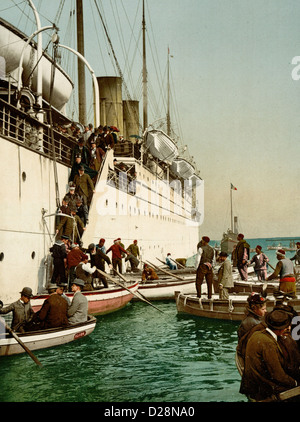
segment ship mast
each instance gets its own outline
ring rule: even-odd
[[[85,74],[85,65],[82,60],[78,57],[78,88],[79,116],[79,120],[82,124],[86,125],[86,97]],[[84,40],[83,17],[83,7],[82,0],[76,0],[76,6],[77,28],[77,50],[84,58]]]
[[[147,87],[147,78],[146,57],[146,45],[145,34],[146,30],[145,15],[145,4],[144,0],[143,1],[143,17],[142,21],[143,41],[143,127],[144,131],[147,129],[148,125],[148,115],[147,110],[148,106]]]
[[[166,115],[167,123],[167,135],[170,136],[171,134],[171,130],[170,113],[170,83],[169,79],[170,67],[170,62],[169,64],[170,59],[170,55],[169,46],[168,49],[168,53],[167,72],[167,117]]]
[[[230,187],[230,192],[231,208],[231,230],[233,233],[233,212],[232,197],[232,187]]]

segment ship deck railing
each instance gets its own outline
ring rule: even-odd
[[[55,160],[71,168],[71,159],[72,151],[77,143],[75,138],[64,134],[53,128],[53,142],[52,139],[52,131],[50,125],[39,121],[36,118],[1,99],[0,100],[0,135],[6,138],[10,141],[20,145],[52,159],[55,157]]]
[[[53,128],[48,124],[41,122],[29,114],[17,108],[13,105],[0,98],[0,135],[8,140],[49,158],[54,159],[58,162],[70,168],[71,164],[72,151],[77,143],[77,139],[66,135]],[[163,163],[157,163],[153,169],[147,165],[147,153],[142,153],[142,145],[128,141],[115,143],[114,151],[114,155],[117,159],[121,157],[126,161],[132,159],[136,160],[153,175],[157,178],[162,180],[167,170],[163,167]],[[126,173],[127,180],[120,180],[116,172],[109,172],[108,183],[113,181],[118,189],[124,190],[133,195],[136,193],[136,178],[129,172]],[[191,194],[187,195],[187,191],[185,191],[186,199],[190,204],[192,201]],[[169,183],[176,180],[169,171]],[[181,179],[180,183],[184,183]],[[182,197],[184,193],[182,189]]]

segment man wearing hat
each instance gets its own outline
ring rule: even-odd
[[[96,245],[97,250],[98,248],[104,253],[106,253],[105,240],[104,238],[100,238],[98,245]]]
[[[295,253],[294,257],[291,258],[291,261],[295,260],[295,264],[298,265],[300,264],[300,242],[296,242],[296,248],[297,246],[296,255]]]
[[[177,270],[177,264],[172,260],[171,253],[167,253],[166,262],[166,263],[171,270]]]
[[[60,327],[67,326],[68,324],[67,309],[68,311],[68,303],[57,291],[61,289],[55,284],[49,283],[48,290],[49,296],[44,302],[41,309],[36,313],[36,319],[40,324],[39,328],[44,329]]]
[[[278,262],[274,271],[267,279],[267,281],[280,277],[279,290],[285,293],[288,293],[294,296],[296,295],[296,278],[295,278],[293,262],[285,256],[285,250],[279,249],[276,253]]]
[[[79,241],[81,236],[80,235],[86,229],[83,222],[79,216],[77,214],[77,210],[76,206],[71,205],[70,210],[71,214],[70,217],[66,216],[62,217],[60,223],[56,226],[56,232],[57,236],[58,234],[61,230],[63,231],[63,235],[66,236],[74,242],[78,242]]]
[[[112,252],[112,264],[114,269],[116,269],[118,268],[120,273],[122,274],[122,253],[128,255],[129,253],[120,245],[121,240],[122,239],[118,238],[114,240],[114,244],[108,249],[106,253]]]
[[[54,245],[50,249],[51,254],[52,252],[53,264],[54,268],[51,280],[51,284],[55,284],[59,278],[61,283],[67,283],[67,280],[65,268],[67,255],[67,250],[66,246],[69,240],[69,236],[63,235],[60,240],[55,241]]]
[[[108,126],[104,126],[103,129],[103,138],[105,147],[103,148],[106,152],[109,149],[113,149],[114,147],[114,139],[111,133],[110,127]]]
[[[149,265],[145,263],[143,268],[142,277],[142,281],[149,280],[155,280],[160,279],[153,268],[148,266]]]
[[[219,259],[221,263],[221,265],[218,271],[218,273],[219,295],[220,299],[229,299],[229,289],[234,287],[234,285],[232,273],[231,262],[227,259],[228,255],[226,252],[220,252],[219,257]]]
[[[250,264],[254,263],[254,270],[258,278],[258,280],[266,280],[267,274],[267,263],[269,260],[267,256],[262,252],[262,247],[259,245],[257,245],[255,251],[256,249],[256,254],[251,258]]]
[[[81,163],[88,165],[89,165],[90,157],[89,151],[87,147],[85,146],[84,145],[84,138],[82,137],[78,139],[78,143],[77,144],[74,148],[72,152],[71,161],[71,165],[72,167],[75,162],[76,156],[80,155],[81,157]]]
[[[105,264],[106,262],[110,269],[113,269],[110,258],[103,252],[101,248],[96,248],[96,244],[90,244],[89,247],[91,259],[91,266],[95,266],[95,267],[103,272],[105,272]],[[100,279],[106,289],[108,287],[108,283],[104,275],[103,275],[98,272],[96,272],[94,276],[96,278]]]
[[[201,298],[201,286],[205,276],[208,290],[208,298],[210,299],[212,295],[213,277],[213,266],[212,268],[214,257],[214,249],[209,245],[210,239],[208,236],[203,236],[201,240],[197,245],[198,253],[198,259],[200,258],[199,264],[197,268],[196,277],[196,284],[197,296]]]
[[[85,215],[85,220],[87,224],[88,222],[88,211],[92,196],[95,191],[94,184],[91,178],[88,174],[85,173],[85,169],[84,166],[80,166],[78,172],[79,174],[75,175],[74,179],[74,183],[76,187],[76,191],[81,197],[83,201],[83,207]]]
[[[67,314],[68,314],[69,323],[73,325],[78,323],[87,321],[88,313],[88,302],[87,298],[83,295],[81,291],[85,284],[83,280],[76,278],[73,282],[72,287],[72,291],[74,294],[71,305],[68,310]]]
[[[238,242],[236,246],[235,252],[237,261],[237,267],[242,280],[245,281],[249,280],[248,279],[248,270],[247,268],[248,266],[247,262],[250,257],[250,246],[246,241],[243,234],[239,233],[237,237]]]
[[[33,295],[32,293],[32,289],[28,287],[24,287],[21,293],[20,291],[21,296],[19,300],[7,306],[3,307],[3,304],[0,300],[0,314],[6,314],[12,311],[13,317],[11,327],[14,331],[22,332],[26,331],[26,325],[31,322],[35,314],[31,306],[30,300]]]
[[[87,291],[89,291],[94,290],[92,285],[93,277],[92,275],[94,274],[97,268],[94,266],[92,267],[90,262],[89,261],[89,256],[85,254],[84,254],[82,258],[80,263],[77,266],[75,270],[76,277],[84,282],[84,286],[83,286],[82,290]]]
[[[96,137],[92,137],[90,141],[90,146],[89,150],[90,156],[90,160],[89,167],[98,172],[100,169],[101,164],[105,155],[105,151],[100,147],[97,147],[96,142]]]
[[[75,186],[71,181],[69,184],[69,192],[65,195],[64,200],[65,198],[68,202],[69,207],[75,207],[77,206],[77,202],[80,197],[79,195],[75,193]]]
[[[250,400],[257,401],[263,401],[275,396],[279,393],[295,387],[297,383],[295,379],[288,375],[284,367],[284,356],[278,342],[278,337],[284,335],[285,331],[291,326],[291,315],[284,311],[275,309],[266,315],[265,320],[267,327],[261,331],[255,331],[249,339],[246,347],[245,362],[245,366],[240,389],[240,393],[247,395]]]
[[[128,251],[130,255],[129,254],[125,260],[125,263],[128,259],[129,260],[131,265],[131,270],[135,272],[140,270],[137,268],[139,264],[140,253],[138,243],[139,242],[135,239],[132,244],[131,244],[127,247],[127,251]]]
[[[78,264],[79,266],[80,262],[82,262],[83,259],[86,254],[81,250],[78,244],[74,243],[71,245],[71,249],[67,256],[68,279],[68,287],[70,292],[73,281],[76,277],[75,270]]]
[[[260,293],[252,292],[247,299],[247,304],[245,310],[245,315],[238,329],[238,336],[239,340],[249,331],[256,325],[260,324],[264,317],[267,310],[266,305],[266,300]]]

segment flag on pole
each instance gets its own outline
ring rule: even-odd
[[[237,189],[231,182],[231,189],[233,190],[237,190]]]

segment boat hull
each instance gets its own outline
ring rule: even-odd
[[[152,131],[147,131],[146,136],[146,144],[150,152],[154,157],[158,158],[163,161],[172,161],[178,154],[178,150],[176,145],[172,139],[167,135],[163,132],[159,130],[150,130]]]
[[[204,298],[199,298],[194,295],[185,295],[176,291],[175,296],[176,305],[178,313],[189,314],[198,317],[203,317],[215,319],[235,321],[242,321],[244,318],[248,294],[242,295],[231,296],[229,300],[219,300],[215,294],[211,300]],[[268,312],[272,310],[276,303],[276,298],[270,295],[266,303]],[[298,313],[300,312],[300,298],[289,300],[289,304],[293,306]]]
[[[96,325],[96,317],[89,316],[88,322],[68,326],[64,328],[58,328],[36,331],[17,335],[25,345],[32,351],[62,345],[79,339],[92,333]],[[24,353],[25,351],[23,347],[18,343],[16,339],[8,334],[6,334],[0,338],[0,356],[6,356]]]
[[[195,280],[188,280],[188,281],[158,282],[148,282],[140,285],[138,290],[146,299],[151,300],[175,300],[175,291],[180,291],[181,293],[190,294],[196,293]]]
[[[82,292],[88,301],[88,310],[89,314],[94,315],[103,315],[111,313],[119,310],[126,306],[130,302],[138,288],[138,282],[135,282],[126,286],[130,291],[120,287],[109,287],[94,291]],[[34,312],[37,312],[41,307],[44,301],[49,295],[36,295],[31,300],[31,304]],[[73,296],[73,293],[68,293],[65,295],[72,300]]]

